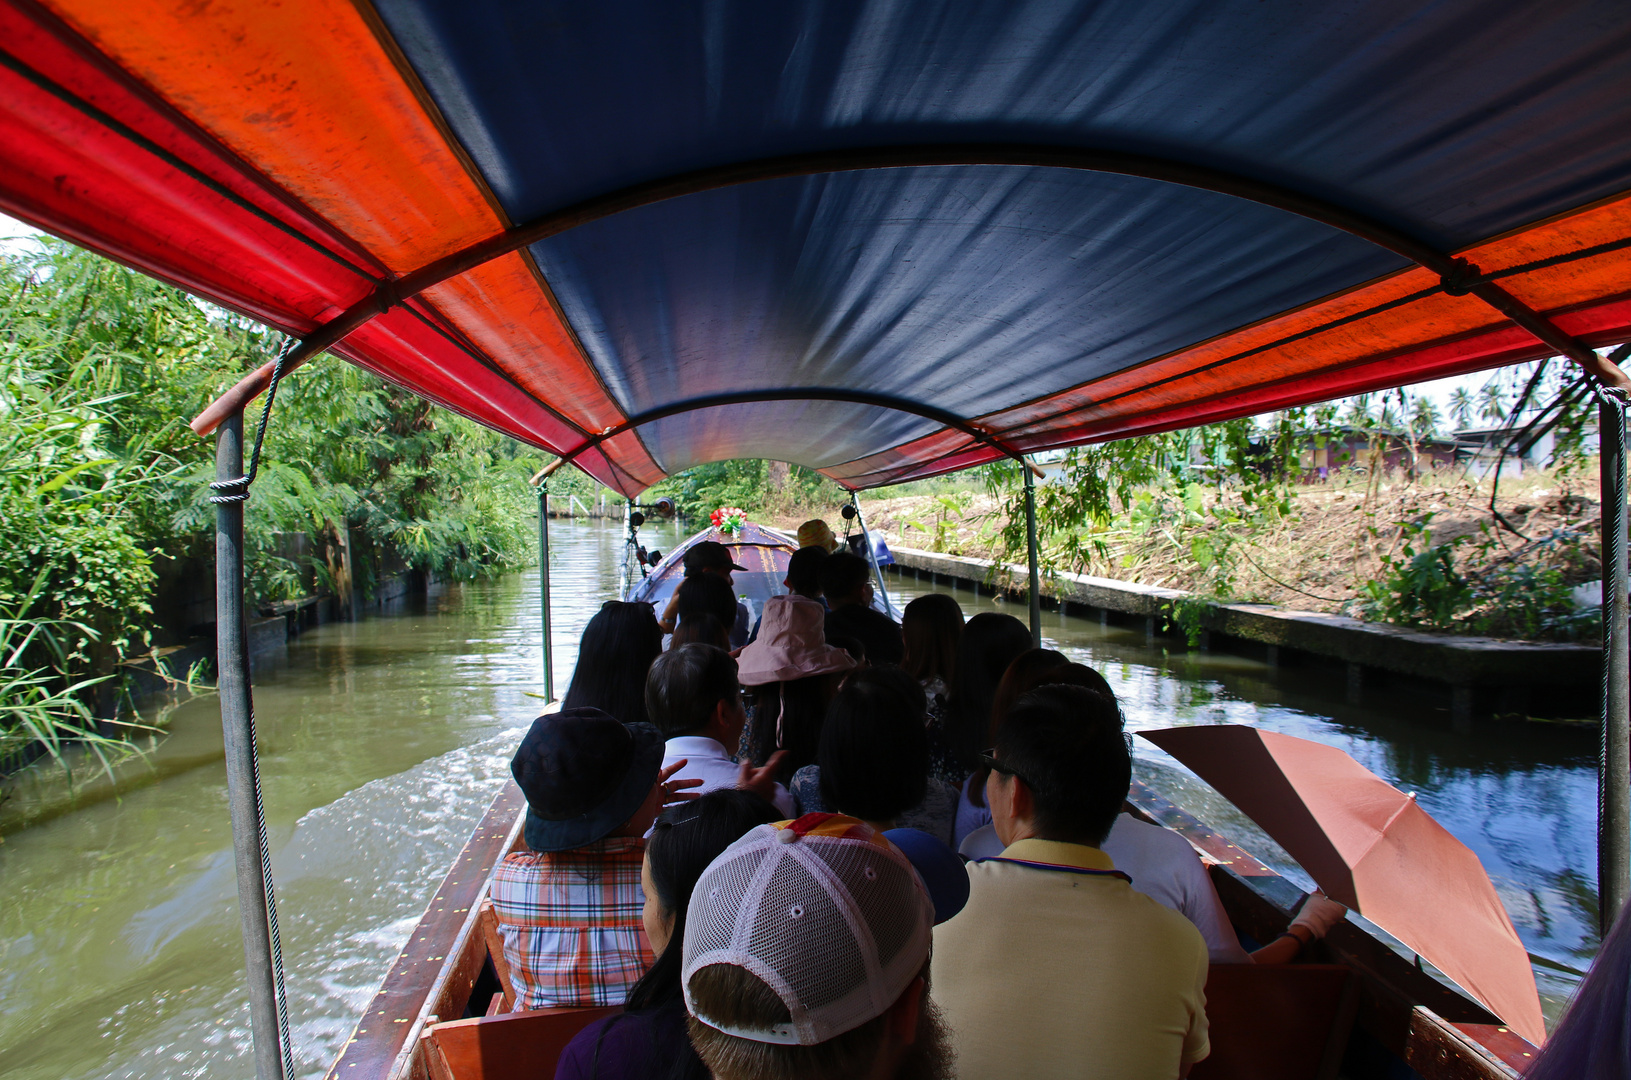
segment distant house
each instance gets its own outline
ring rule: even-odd
[[[1520,422],[1513,425],[1457,430],[1452,436],[1458,447],[1458,458],[1464,462],[1470,475],[1478,477],[1490,475],[1499,464],[1501,477],[1520,476],[1526,469],[1543,468],[1551,463],[1555,446],[1554,433],[1548,429],[1526,437],[1522,435],[1525,425]],[[1597,435],[1594,424],[1589,424],[1583,438],[1587,453],[1595,453],[1597,445]]]
[[[1367,429],[1349,425],[1337,425],[1302,435],[1298,451],[1301,482],[1312,483],[1327,479],[1334,473],[1349,469],[1367,470],[1377,466],[1384,471],[1421,471],[1453,464],[1458,460],[1458,443],[1452,438],[1414,436],[1407,432]]]

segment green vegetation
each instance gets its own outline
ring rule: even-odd
[[[208,573],[215,510],[204,500],[213,471],[212,442],[194,437],[185,422],[244,373],[273,357],[281,336],[65,243],[45,239],[32,253],[0,257],[0,513],[8,539],[0,559],[0,757],[35,739],[59,756],[65,737],[93,735],[92,709],[121,665],[150,652],[156,568]],[[516,567],[532,560],[533,496],[525,480],[546,457],[334,359],[323,358],[287,378],[280,392],[246,518],[247,582],[253,603],[262,604],[322,589],[347,602],[367,599],[382,576],[406,568],[455,579]]]

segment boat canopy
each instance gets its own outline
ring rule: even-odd
[[[290,364],[326,349],[455,411],[566,458],[625,495],[700,462],[749,456],[804,463],[855,490],[1053,448],[1167,430],[1563,353],[1618,386],[1626,378],[1591,349],[1631,339],[1631,11],[1622,0],[1126,0],[967,3],[547,2],[541,0],[0,0],[0,210],[303,339]],[[262,369],[194,422],[205,433],[267,385]]]

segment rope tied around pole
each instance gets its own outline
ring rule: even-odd
[[[249,498],[251,486],[258,472],[264,440],[277,391],[290,355],[300,342],[297,338],[288,337],[276,360],[264,403],[248,470],[237,479],[211,482],[209,488],[216,493],[209,496],[209,502],[216,505],[236,502],[245,502]]]

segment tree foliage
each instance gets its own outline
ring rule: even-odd
[[[186,421],[246,372],[273,357],[281,335],[65,243],[45,239],[32,251],[0,257],[0,511],[9,541],[0,557],[0,602],[24,647],[6,678],[33,699],[82,688],[148,647],[155,560],[208,560],[215,513],[205,496],[213,473],[213,444],[192,434]],[[365,598],[379,574],[403,566],[445,577],[464,578],[529,562],[533,498],[525,479],[546,457],[335,359],[324,357],[289,377],[278,396],[260,472],[246,509],[247,581],[253,603],[285,598],[319,587]],[[51,630],[29,636],[27,625]]]

